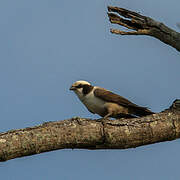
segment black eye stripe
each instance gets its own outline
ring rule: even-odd
[[[80,85],[76,86],[76,88],[82,88],[84,86],[82,84],[78,84]]]

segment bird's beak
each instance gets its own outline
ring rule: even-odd
[[[75,90],[77,88],[75,86],[71,86],[69,90]]]

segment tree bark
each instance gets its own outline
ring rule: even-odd
[[[117,7],[113,7],[109,6],[108,9],[108,14],[110,22],[116,24],[123,26],[134,31],[123,31],[116,29],[111,29],[110,31],[115,34],[126,35],[147,35],[152,36],[169,45],[175,48],[179,51],[180,51],[180,33],[173,30],[163,24],[163,23],[156,21],[149,17],[141,15],[135,12],[125,9]]]
[[[0,161],[4,161],[15,158],[60,149],[70,148],[72,149],[76,148],[91,149],[116,149],[135,148],[135,147],[158,142],[174,140],[175,139],[180,138],[180,100],[176,100],[170,108],[160,113],[155,114],[139,118],[127,119],[121,119],[111,120],[107,119],[101,120],[95,120],[80,118],[79,117],[61,121],[53,122],[48,122],[38,126],[23,129],[13,130],[0,134]]]

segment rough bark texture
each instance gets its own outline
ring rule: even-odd
[[[30,128],[21,129],[8,131],[0,134],[0,161],[4,161],[15,158],[50,151],[58,149],[70,148],[72,149],[76,148],[91,149],[118,149],[133,148],[135,147],[158,142],[173,140],[179,138],[180,138],[180,100],[176,100],[171,107],[163,112],[144,117],[139,118],[127,119],[109,120],[107,119],[102,121],[98,120],[94,120],[81,118],[72,118],[72,119],[54,122],[48,122],[41,125]]]
[[[109,5],[108,10],[108,14],[110,22],[116,24],[123,26],[134,31],[122,31],[115,29],[111,29],[111,32],[116,34],[125,35],[147,35],[152,36],[173,47],[180,51],[180,33],[177,32],[164,25],[163,23],[156,21],[151,18],[144,16],[141,15],[135,12],[127,10],[122,8],[116,7],[110,7]]]

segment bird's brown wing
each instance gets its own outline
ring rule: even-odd
[[[153,114],[153,112],[151,112],[148,108],[139,106],[131,102],[125,98],[112,92],[102,88],[97,88],[96,90],[95,88],[94,95],[97,97],[104,100],[105,101],[115,103],[125,107],[131,108],[135,110],[137,112],[136,115],[141,116],[151,114]]]
[[[111,92],[111,91],[106,90],[102,88],[97,88],[96,90],[95,88],[94,95],[97,97],[104,100],[104,101],[116,103],[122,106],[135,107],[137,107],[137,105],[131,102],[125,98],[121,96]]]

